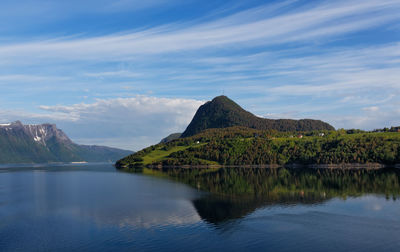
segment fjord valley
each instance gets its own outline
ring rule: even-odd
[[[12,123],[0,125],[0,163],[38,163],[61,162],[112,162],[132,153],[131,151],[124,150],[102,146],[90,145],[80,145],[71,141],[67,135],[53,124],[25,125],[18,121]]]
[[[159,144],[151,146],[117,161],[116,166],[120,168],[143,166],[215,165],[286,165],[355,164],[372,165],[380,167],[384,165],[395,165],[400,163],[400,135],[396,126],[389,129],[370,132],[359,130],[335,130],[330,124],[317,120],[291,120],[287,119],[275,120],[259,118],[241,108],[240,106],[225,96],[219,96],[199,108],[190,124],[182,135],[174,134]]]

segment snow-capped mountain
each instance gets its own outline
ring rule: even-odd
[[[68,137],[62,130],[57,128],[55,124],[42,124],[32,125],[34,124],[23,125],[20,121],[16,121],[8,124],[0,124],[0,130],[11,131],[16,131],[21,130],[35,141],[46,146],[46,142],[54,137],[60,141],[67,143],[73,143]]]
[[[124,150],[100,146],[95,146],[79,145],[72,142],[69,138],[62,130],[57,128],[55,124],[24,125],[19,121],[5,124],[0,124],[0,163],[32,163],[55,162],[76,162],[80,161],[95,162],[109,161],[112,162],[133,152]]]

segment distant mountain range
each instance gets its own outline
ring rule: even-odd
[[[292,131],[332,130],[335,130],[334,127],[320,120],[304,119],[300,120],[284,119],[276,119],[278,120],[262,118],[256,116],[240,107],[240,106],[226,96],[219,96],[201,106],[200,106],[191,122],[188,126],[186,130],[182,133],[181,137],[187,137],[195,135],[206,129],[215,128],[225,128],[235,126],[241,126],[254,129],[263,130]]]
[[[112,162],[132,153],[132,151],[124,150],[102,146],[79,145],[71,141],[67,135],[53,124],[28,125],[24,125],[19,121],[7,124],[0,124],[0,163],[37,163],[60,162]]]

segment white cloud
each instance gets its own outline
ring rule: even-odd
[[[381,108],[377,106],[372,106],[370,107],[362,108],[358,113],[356,112],[351,115],[325,115],[321,116],[321,119],[326,120],[330,122],[337,128],[347,128],[345,129],[354,128],[369,130],[378,129],[386,127],[396,126],[400,126],[400,110],[394,107],[396,106],[390,107]]]
[[[132,98],[100,99],[93,103],[88,104],[84,103],[67,106],[40,106],[41,109],[47,112],[47,116],[51,117],[53,114],[59,126],[63,128],[72,139],[82,139],[84,144],[90,144],[90,138],[96,144],[103,144],[137,150],[151,144],[157,143],[164,137],[171,133],[178,132],[182,132],[190,122],[196,110],[204,102],[199,100],[185,99],[161,98],[145,96],[137,96]]]
[[[43,112],[31,113],[19,110],[0,110],[1,123],[6,123],[11,121],[20,120],[24,123],[46,123],[44,122],[56,123],[58,127],[65,131],[70,138],[78,143],[85,144],[90,144],[103,145],[128,149],[133,150],[139,150],[152,144],[156,144],[163,138],[172,133],[183,132],[191,120],[199,106],[205,102],[191,99],[167,98],[161,98],[145,96],[138,96],[131,98],[100,99],[93,103],[84,103],[67,106],[39,106]]]
[[[38,124],[46,122],[52,122],[65,121],[65,113],[57,113],[59,112],[51,113],[47,113],[29,112],[23,109],[0,109],[0,119],[1,117],[0,123],[8,123],[14,121],[20,120],[24,123],[36,123]],[[78,119],[72,116],[67,120],[74,121]]]
[[[371,112],[376,112],[380,109],[379,108],[378,106],[370,106],[372,107],[367,107],[363,108],[364,111]]]

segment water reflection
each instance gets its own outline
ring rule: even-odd
[[[0,209],[0,217],[9,216],[16,219],[26,216],[32,216],[34,220],[50,216],[66,216],[83,221],[94,221],[98,226],[112,225],[123,227],[139,227],[143,228],[192,224],[201,221],[191,203],[198,197],[198,192],[180,183],[146,176],[126,176],[126,174],[115,173],[115,169],[111,165],[98,166],[96,170],[85,167],[75,169],[52,167],[36,169],[17,169],[0,172],[0,205],[4,204],[6,208]]]
[[[364,169],[350,170],[328,169],[294,169],[278,168],[274,169],[256,168],[231,168],[209,169],[167,168],[160,169],[136,168],[135,172],[165,177],[187,184],[195,188],[212,193],[204,197],[192,201],[195,208],[201,218],[209,223],[217,224],[236,219],[242,218],[262,207],[278,205],[286,206],[293,205],[321,204],[332,198],[338,198],[357,197],[368,194],[383,195],[389,200],[395,200],[400,194],[399,169],[390,169],[372,170]]]
[[[320,251],[398,251],[400,242],[397,236],[400,231],[400,206],[395,199],[400,195],[398,170],[363,171],[262,169],[172,169],[158,170],[142,169],[139,174],[117,172],[110,164],[79,167],[58,167],[0,170],[0,251],[22,251],[39,250],[62,251],[113,251],[117,250],[150,251],[185,251],[189,248],[193,251],[225,250],[234,251],[291,251],[295,250]]]

